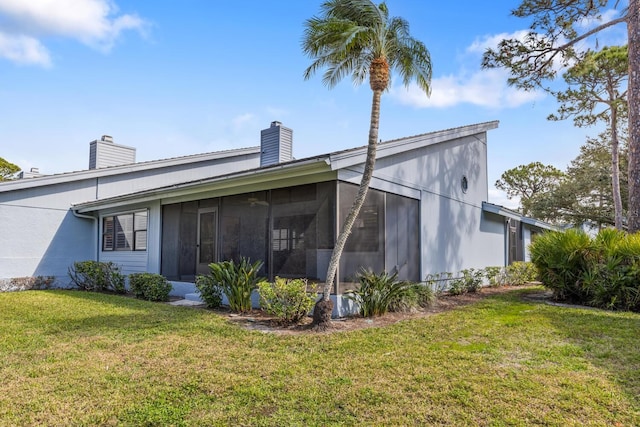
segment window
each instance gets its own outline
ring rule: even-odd
[[[102,247],[103,251],[141,251],[147,249],[147,220],[148,216],[147,211],[139,211],[139,212],[103,217],[103,238]]]

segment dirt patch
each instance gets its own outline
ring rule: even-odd
[[[374,327],[382,327],[396,323],[403,320],[423,318],[435,314],[455,309],[462,306],[468,305],[492,295],[508,292],[517,288],[507,286],[496,288],[483,288],[479,292],[455,296],[447,295],[440,296],[432,307],[403,313],[388,313],[382,316],[367,318],[356,316],[337,319],[333,319],[331,328],[326,333],[357,330]],[[265,333],[286,334],[316,334],[309,327],[312,318],[305,318],[299,325],[287,326],[280,325],[273,317],[260,310],[254,310],[250,313],[241,315],[229,312],[228,310],[219,309],[214,311],[227,318],[231,322],[247,329],[260,331]]]

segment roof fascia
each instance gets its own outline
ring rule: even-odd
[[[0,183],[0,193],[17,190],[79,181],[148,170],[166,167],[177,166],[184,164],[201,162],[260,153],[260,147],[249,147],[240,149],[192,155],[167,159],[163,159],[97,169],[63,173],[32,178],[28,178]]]
[[[72,210],[81,213],[93,212],[97,210],[113,208],[131,204],[169,198],[178,198],[183,196],[216,191],[222,193],[226,189],[231,189],[223,194],[238,194],[242,193],[241,189],[249,186],[266,185],[270,182],[276,182],[294,178],[301,178],[310,175],[319,175],[323,181],[328,179],[327,172],[334,176],[325,158],[315,158],[307,161],[270,167],[266,170],[254,169],[181,184],[112,197],[73,205]]]
[[[444,142],[461,138],[486,132],[498,127],[499,123],[498,121],[487,122],[438,131],[389,141],[378,144],[376,158],[379,159],[400,153]],[[357,149],[334,153],[330,154],[331,165],[333,170],[345,168],[364,163],[366,159],[367,147],[365,146]]]
[[[540,228],[550,230],[557,230],[557,227],[543,221],[538,220],[534,218],[527,217],[519,213],[501,206],[486,202],[482,202],[482,209],[483,211],[499,215],[508,218],[514,219],[526,224],[534,226]]]

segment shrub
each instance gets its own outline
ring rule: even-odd
[[[201,297],[209,308],[217,308],[221,306],[222,302],[222,288],[214,279],[212,275],[198,275],[195,281],[195,285],[199,292]]]
[[[360,314],[364,317],[370,317],[385,314],[389,309],[393,302],[406,297],[413,283],[397,280],[397,273],[390,275],[385,272],[378,274],[366,269],[363,269],[358,273],[359,289],[346,291],[345,297],[359,304],[360,310]]]
[[[556,299],[603,308],[640,311],[640,234],[630,235],[623,232],[610,229],[600,230],[596,237],[592,239],[583,232],[572,230],[565,232],[549,232],[538,237],[531,246],[532,260],[538,269],[544,286],[552,290]]]
[[[169,298],[169,294],[172,290],[172,286],[165,277],[159,274],[147,273],[135,273],[129,275],[129,281],[130,289],[134,294],[136,298],[152,301],[167,301]]]
[[[549,232],[539,235],[530,246],[532,262],[536,265],[540,273],[540,278],[544,285],[552,291],[555,299],[582,303],[587,300],[588,295],[582,285],[583,273],[589,270],[589,261],[594,249],[593,243],[587,234],[579,230],[570,229],[565,232]]]
[[[228,261],[213,263],[209,265],[213,279],[221,288],[223,292],[227,297],[230,309],[235,312],[244,313],[251,311],[252,307],[251,298],[252,291],[257,288],[257,283],[262,280],[258,277],[258,272],[264,263],[257,261],[252,264],[248,258],[242,258],[240,262]]]
[[[484,268],[484,274],[488,282],[489,286],[493,287],[497,287],[505,285],[504,279],[505,273],[505,268],[498,266],[490,266]]]
[[[313,307],[318,293],[308,291],[307,279],[288,279],[276,277],[274,283],[266,282],[262,282],[258,284],[258,290],[260,297],[260,304],[263,310],[277,317],[278,321],[284,324],[288,324],[297,323],[306,316]]]
[[[533,282],[538,280],[538,272],[536,266],[530,262],[516,261],[505,268],[505,276],[503,280],[509,285],[518,286]]]
[[[476,293],[481,287],[484,274],[483,270],[478,270],[471,268],[469,269],[465,269],[460,272],[461,276],[450,280],[449,293],[452,295],[459,295],[467,293]]]
[[[452,279],[453,274],[449,272],[442,272],[444,273],[428,274],[425,279],[425,283],[433,290],[436,295],[442,294],[444,292],[450,287],[450,283]]]
[[[396,312],[407,312],[419,308],[427,308],[433,305],[436,299],[435,291],[430,286],[418,283],[412,283],[407,288],[405,293],[400,293],[397,297],[392,300],[389,306],[389,311]]]
[[[91,291],[112,291],[118,293],[126,293],[124,275],[122,275],[118,266],[111,262],[85,261],[81,262],[74,262],[73,266],[69,268],[69,275],[73,284],[80,290]]]

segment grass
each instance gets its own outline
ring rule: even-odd
[[[66,291],[32,291],[0,294],[0,379],[0,425],[246,425],[269,426],[296,425],[614,425],[640,425],[640,336],[640,314],[558,307],[522,300],[517,292],[492,296],[473,305],[423,319],[401,322],[390,327],[320,335],[279,336],[241,329],[209,311],[147,302],[111,295]]]

